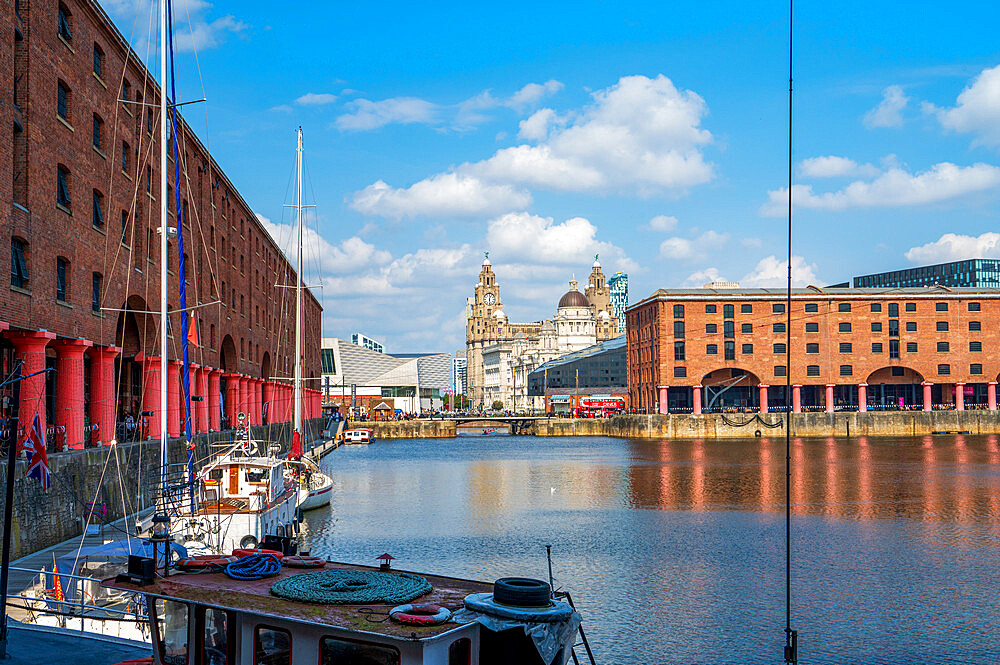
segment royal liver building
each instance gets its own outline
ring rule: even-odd
[[[610,293],[599,261],[595,258],[585,291],[581,294],[575,279],[570,282],[570,288],[559,300],[554,318],[532,323],[511,323],[503,309],[500,292],[488,255],[483,262],[474,296],[467,300],[467,390],[473,408],[488,408],[495,402],[501,402],[504,409],[521,409],[536,408],[527,398],[527,374],[541,364],[564,354],[582,349],[618,335],[618,323],[611,304]]]

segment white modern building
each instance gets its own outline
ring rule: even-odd
[[[459,395],[466,395],[467,373],[466,350],[460,350],[456,352],[452,361],[453,387],[454,394]]]
[[[383,344],[361,333],[352,333],[352,343],[367,349],[381,353],[385,353]]]

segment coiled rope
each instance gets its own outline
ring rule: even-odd
[[[406,573],[386,573],[370,571],[324,570],[298,574],[278,581],[271,586],[271,594],[281,597],[302,602],[322,604],[405,604],[429,592],[433,589],[424,577]]]
[[[233,579],[244,581],[258,580],[278,574],[281,569],[281,562],[274,556],[270,554],[253,554],[241,558],[237,561],[227,565],[225,569],[226,575]]]

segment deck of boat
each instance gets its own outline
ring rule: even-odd
[[[76,665],[108,665],[151,656],[151,647],[147,644],[65,629],[22,624],[8,618],[8,642],[7,649],[8,659],[3,661],[5,665],[37,665],[41,663],[72,663]]]
[[[221,573],[197,574],[174,574],[167,578],[159,577],[152,585],[139,587],[126,582],[117,583],[113,580],[105,580],[103,584],[113,588],[150,594],[159,597],[172,598],[214,607],[249,612],[313,624],[324,624],[334,627],[385,635],[398,638],[414,635],[421,638],[431,637],[455,628],[454,622],[433,626],[404,625],[386,619],[392,605],[382,604],[335,605],[305,603],[280,598],[270,594],[270,588],[278,580],[314,570],[352,570],[377,571],[378,568],[329,561],[325,568],[307,570],[285,567],[274,577],[248,582],[234,580]],[[411,602],[437,604],[454,611],[463,607],[466,595],[492,591],[492,584],[476,581],[431,575],[419,572],[392,569],[393,573],[406,572],[423,576],[431,585],[433,591]]]

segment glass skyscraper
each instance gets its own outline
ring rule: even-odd
[[[932,286],[937,285],[953,287],[1000,287],[1000,259],[969,259],[960,261],[904,269],[855,277],[852,284],[856,288],[870,288],[887,287],[891,288]]]
[[[621,272],[617,272],[608,279],[608,285],[610,293],[610,298],[614,314],[617,319],[617,329],[620,334],[626,331],[626,324],[625,311],[628,304],[628,274]]]

